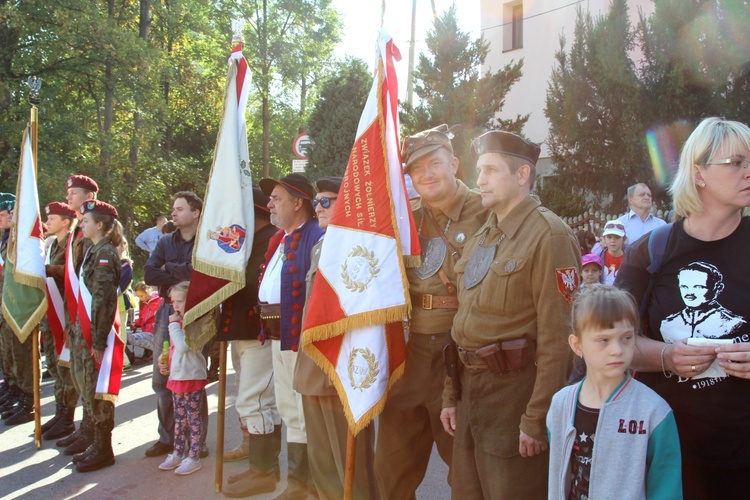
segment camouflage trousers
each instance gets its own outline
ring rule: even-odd
[[[71,364],[70,369],[74,383],[83,401],[84,409],[93,419],[95,423],[114,425],[114,403],[96,398],[96,388],[99,371],[93,358],[91,351],[86,342],[80,329],[81,325],[77,324],[69,330],[69,337],[71,356]]]
[[[3,372],[11,385],[16,385],[24,392],[29,394],[33,393],[33,368],[32,345],[32,335],[29,335],[25,342],[21,343],[5,320],[0,322],[0,337],[2,340],[0,347],[2,351],[2,358]]]
[[[52,331],[47,327],[46,320],[43,320],[40,326],[42,333],[45,349],[45,354],[47,369],[51,376],[55,379],[54,388],[55,401],[57,405],[62,405],[69,408],[75,408],[79,399],[79,395],[73,383],[70,367],[58,364],[58,356]]]

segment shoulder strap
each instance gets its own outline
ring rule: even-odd
[[[658,227],[651,232],[648,239],[648,250],[650,263],[646,270],[649,272],[649,282],[646,290],[642,298],[639,310],[639,315],[642,327],[645,330],[647,311],[648,305],[650,301],[655,279],[661,269],[669,240],[673,227],[673,223],[669,223]]]
[[[669,223],[658,227],[651,232],[648,241],[648,248],[650,263],[647,269],[651,275],[658,273],[661,268],[662,260],[666,251],[667,246],[673,225],[673,223]]]
[[[424,207],[423,209],[426,214],[428,219],[436,231],[447,248],[451,253],[451,255],[454,260],[454,262],[459,260],[461,256],[460,252],[453,246],[447,238],[443,231],[439,226],[432,212],[428,207]]]

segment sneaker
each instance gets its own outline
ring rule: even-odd
[[[180,475],[188,475],[193,473],[197,471],[202,468],[202,465],[200,459],[193,459],[188,457],[184,459],[180,465],[174,470],[175,474]]]
[[[165,471],[173,470],[179,467],[183,460],[181,457],[173,453],[169,453],[165,461],[159,465],[159,469]]]

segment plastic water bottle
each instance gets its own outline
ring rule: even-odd
[[[164,340],[163,344],[162,353],[162,362],[163,364],[168,366],[169,364],[169,353],[170,345],[169,341]],[[169,375],[169,369],[167,368],[165,375]]]

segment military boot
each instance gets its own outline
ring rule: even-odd
[[[84,451],[93,443],[94,433],[94,423],[92,417],[85,414],[79,429],[80,431],[78,438],[66,447],[63,452],[66,455],[75,455]]]
[[[70,445],[77,440],[80,436],[82,432],[84,425],[84,421],[87,421],[88,415],[84,407],[82,420],[79,425],[78,429],[73,432],[69,435],[57,441],[54,446],[58,447],[65,448]]]
[[[3,401],[2,400],[8,392],[10,388],[10,386],[7,381],[7,379],[3,378],[0,382],[0,401]]]
[[[71,459],[74,464],[78,464],[78,463],[83,461],[93,452],[97,445],[98,434],[100,432],[95,424],[93,427],[94,434],[94,438],[91,444],[83,452],[75,454]]]
[[[56,406],[55,415],[41,426],[41,430],[43,434],[50,430],[57,422],[60,418],[61,410],[65,407],[58,403]],[[58,437],[63,437],[62,435]]]
[[[114,465],[115,461],[111,443],[111,435],[113,427],[113,422],[100,422],[96,424],[96,439],[94,443],[92,451],[81,461],[76,464],[76,472],[88,472],[98,470],[102,468]]]
[[[20,396],[21,392],[18,386],[14,385],[9,388],[8,392],[0,405],[0,418],[7,418],[12,412],[18,403]]]
[[[43,440],[50,440],[62,438],[69,435],[75,431],[74,417],[75,407],[70,408],[63,405],[61,405],[59,417],[56,423],[43,434]]]
[[[229,484],[222,489],[222,494],[229,498],[241,498],[275,491],[277,480],[275,470],[278,463],[278,457],[280,450],[280,436],[273,434],[260,435],[250,434],[249,470],[237,476],[230,477]]]
[[[223,462],[231,462],[236,461],[247,458],[250,452],[250,435],[247,429],[243,427],[241,427],[243,438],[241,443],[235,448],[231,450],[224,453],[223,458]]]
[[[33,394],[23,392],[20,397],[18,405],[13,413],[4,419],[6,426],[12,426],[34,421],[34,399]]]

